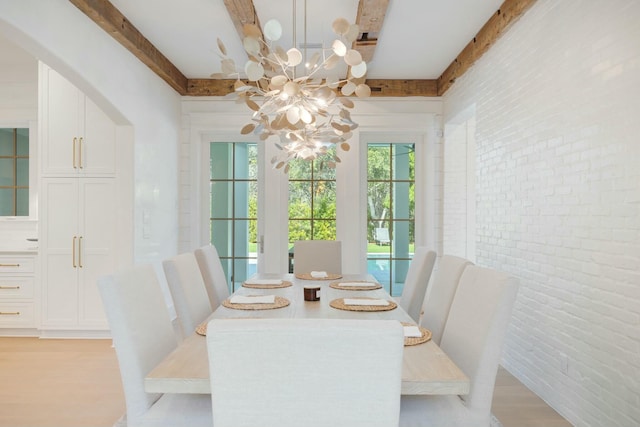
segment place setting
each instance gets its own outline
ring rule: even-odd
[[[222,302],[223,306],[231,309],[246,310],[265,310],[282,308],[289,305],[290,301],[286,298],[275,295],[233,295]]]
[[[397,303],[385,299],[366,297],[360,297],[358,298],[341,298],[335,299],[330,302],[330,306],[336,309],[351,311],[367,312],[388,311],[397,308]]]
[[[306,280],[336,280],[342,278],[342,275],[337,273],[329,273],[325,271],[312,271],[308,273],[295,273],[295,277],[299,279]]]
[[[269,289],[284,288],[292,286],[292,282],[280,279],[248,279],[242,283],[242,286],[246,288],[261,289]]]
[[[404,332],[404,346],[411,346],[421,344],[429,341],[432,337],[432,333],[430,330],[412,323],[404,322],[400,322],[403,326]]]
[[[364,291],[374,290],[381,289],[382,285],[378,283],[369,281],[346,281],[344,282],[333,282],[328,285],[332,288],[341,290]]]

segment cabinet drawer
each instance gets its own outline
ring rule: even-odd
[[[33,257],[24,257],[0,256],[0,276],[6,273],[33,273],[35,270],[35,261]]]
[[[34,277],[0,275],[0,301],[7,299],[31,299],[34,295]]]
[[[0,327],[35,327],[34,304],[32,303],[0,303]]]

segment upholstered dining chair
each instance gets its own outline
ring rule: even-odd
[[[342,273],[342,264],[341,241],[323,240],[303,240],[294,242],[294,274],[304,273],[308,273],[312,271],[324,271],[328,273],[334,273],[338,274]]]
[[[428,285],[437,255],[435,251],[430,250],[425,247],[416,247],[413,258],[411,260],[404,284],[402,294],[399,300],[399,305],[418,323]]]
[[[473,263],[466,259],[451,255],[443,255],[440,259],[426,294],[423,307],[423,315],[420,321],[420,325],[428,329],[432,332],[432,340],[439,345],[453,299],[461,276],[465,268]]]
[[[504,273],[472,265],[465,268],[460,279],[443,333],[440,347],[470,379],[470,394],[462,396],[402,396],[401,403],[400,427],[436,426],[459,427],[489,427],[491,406],[496,376],[501,354],[502,345],[510,318],[518,287],[518,283],[516,279]]]
[[[209,322],[207,329],[207,342],[211,383],[213,419],[215,427],[386,427],[398,425],[403,345],[403,331],[399,322],[386,320],[324,319],[214,319]]]
[[[177,341],[163,294],[152,265],[139,265],[99,279],[98,286],[110,328],[120,370],[126,406],[126,427],[171,427],[212,426],[211,401],[208,395],[153,394],[144,392],[144,379],[148,372],[177,347]]]
[[[201,272],[212,309],[217,308],[223,301],[229,297],[230,293],[225,273],[216,248],[210,244],[196,249],[194,253]]]
[[[187,252],[175,256],[163,261],[163,267],[176,312],[183,339],[195,331],[196,327],[208,317],[214,310],[210,303],[209,296],[206,289],[203,277],[193,252]]]

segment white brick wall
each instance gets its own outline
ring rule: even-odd
[[[476,109],[476,227],[477,263],[508,271],[521,278],[521,287],[505,347],[504,365],[576,426],[640,426],[640,0],[539,0],[445,95],[444,123],[474,104]],[[445,197],[444,217],[450,208]]]

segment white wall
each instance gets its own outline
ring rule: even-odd
[[[506,344],[504,365],[576,426],[640,426],[640,140],[640,2],[633,0],[593,1],[577,0],[539,0],[468,73],[458,80],[445,96],[445,123],[474,104],[476,109],[476,182],[477,263],[509,271],[521,279],[521,286]]]
[[[129,124],[133,126],[135,143],[135,160],[133,164],[135,208],[131,214],[134,219],[134,262],[154,262],[176,253],[178,236],[177,159],[180,124],[180,96],[150,70],[68,1],[64,0],[0,0],[0,32],[33,55],[58,71],[84,92],[119,124]]]

